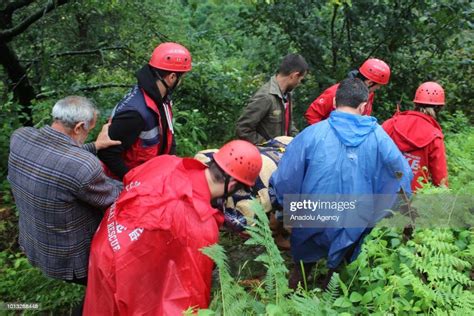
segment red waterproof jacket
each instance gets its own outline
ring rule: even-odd
[[[398,112],[391,118],[384,122],[382,126],[405,156],[410,166],[414,173],[414,177],[411,185],[413,191],[422,186],[417,182],[420,177],[424,183],[430,181],[435,185],[443,184],[448,185],[447,180],[448,175],[444,142],[444,137],[440,126],[435,119],[430,116],[420,112],[414,111],[407,111],[403,112]]]
[[[310,125],[317,123],[328,118],[331,112],[335,109],[334,104],[334,100],[339,83],[337,83],[327,89],[311,103],[304,115],[307,122]],[[368,101],[364,111],[363,115],[371,115],[372,111],[372,106],[374,97],[374,93],[372,91],[369,95]]]
[[[222,214],[210,206],[210,194],[204,172],[207,167],[196,160],[165,155],[154,158],[129,172],[124,179],[124,191],[106,213],[94,237],[91,248],[88,281],[84,310],[84,315],[181,315],[188,307],[207,308],[210,300],[212,260],[198,250],[218,242],[219,226],[223,221]]]

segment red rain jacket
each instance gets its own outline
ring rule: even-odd
[[[430,116],[420,112],[414,111],[397,112],[393,117],[384,122],[382,126],[398,147],[402,151],[414,173],[414,177],[412,183],[412,190],[414,191],[422,186],[418,182],[418,178],[422,177],[422,182],[426,183],[430,180],[434,185],[439,186],[444,178],[444,184],[448,186],[447,179],[448,175],[444,142],[444,137],[440,126],[435,119]]]
[[[130,171],[124,178],[124,190],[114,204],[107,211],[97,231],[92,243],[90,256],[88,282],[84,310],[84,315],[181,315],[188,307],[207,308],[210,300],[212,260],[200,252],[200,248],[214,244],[218,241],[219,227],[223,221],[221,213],[211,207],[210,202],[211,196],[204,173],[206,166],[193,159],[184,159],[173,156],[163,155],[152,159]]]
[[[307,122],[310,125],[317,123],[328,118],[331,112],[335,109],[334,104],[334,100],[339,83],[337,83],[327,89],[311,103],[304,115]],[[369,95],[367,103],[363,115],[371,115],[372,111],[372,106],[374,98],[374,94],[372,91]]]

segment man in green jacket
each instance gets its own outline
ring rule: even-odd
[[[237,122],[236,133],[238,138],[257,144],[262,143],[278,136],[295,136],[298,131],[294,125],[292,118],[292,102],[291,93],[301,82],[307,73],[309,68],[307,63],[301,55],[297,54],[289,54],[283,58],[277,73],[253,95]]]

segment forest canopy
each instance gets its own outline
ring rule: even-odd
[[[295,91],[296,119],[300,128],[305,127],[301,113],[322,90],[345,77],[350,70],[355,69],[368,57],[378,57],[391,65],[392,77],[389,85],[378,93],[373,114],[381,122],[392,114],[401,100],[402,109],[409,109],[416,88],[422,82],[432,80],[444,85],[447,97],[445,116],[461,111],[473,121],[472,66],[473,46],[472,1],[231,1],[35,1],[18,0],[5,2],[0,8],[0,74],[2,90],[1,98],[2,158],[6,157],[9,136],[12,130],[22,125],[49,123],[49,111],[56,100],[66,95],[77,94],[93,98],[102,111],[102,120],[106,120],[114,106],[136,81],[134,74],[149,58],[154,47],[165,41],[179,42],[189,48],[193,57],[193,70],[187,74],[174,96],[178,151],[188,156],[208,145],[219,145],[234,136],[234,123],[250,95],[276,71],[280,58],[290,52],[301,53],[311,65],[310,74],[304,84]]]

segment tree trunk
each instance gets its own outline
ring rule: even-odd
[[[9,85],[8,90],[13,92],[15,98],[22,107],[22,112],[26,115],[20,122],[26,126],[32,126],[32,112],[31,105],[36,95],[35,91],[28,78],[25,68],[20,63],[14,51],[10,48],[8,44],[0,41],[0,64],[4,67],[9,79]]]

